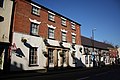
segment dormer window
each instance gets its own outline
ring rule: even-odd
[[[40,15],[40,7],[31,3],[32,7],[32,14],[39,15]]]
[[[75,23],[71,22],[71,27],[74,31],[76,28],[75,27]]]
[[[62,17],[61,18],[61,24],[64,26],[66,26],[66,19]]]
[[[49,11],[48,12],[48,20],[49,20],[54,22],[55,20],[55,14]]]

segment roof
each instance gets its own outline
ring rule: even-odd
[[[113,46],[109,44],[101,42],[94,40],[94,46],[95,48],[104,49],[113,48]],[[89,38],[82,36],[81,37],[81,41],[83,46],[93,47],[93,43],[92,45],[93,41],[93,40]]]
[[[43,6],[43,5],[37,3],[32,0],[25,0],[27,1],[34,4],[43,8],[56,14],[57,15],[61,16],[59,17],[64,17],[66,19],[79,25],[80,26],[82,25],[78,23],[62,15],[48,8]]]

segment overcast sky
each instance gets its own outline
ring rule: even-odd
[[[33,0],[36,2],[56,12],[64,16],[81,24],[81,34],[89,38],[91,37],[91,32],[93,28],[96,28],[95,35],[95,40],[102,41],[107,41],[114,44],[115,45],[120,45],[120,0]]]

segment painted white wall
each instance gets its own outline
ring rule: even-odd
[[[15,43],[16,47],[21,49],[21,50],[23,53],[25,57],[20,57],[16,56],[17,54],[13,52],[11,52],[11,70],[21,70],[18,68],[22,68],[24,70],[30,70],[41,69],[45,69],[46,65],[46,61],[47,59],[42,53],[42,51],[48,51],[45,49],[47,49],[43,41],[43,38],[39,37],[32,36],[28,35],[15,32],[13,34],[13,43]],[[83,50],[82,48],[82,52],[81,54],[79,50],[81,46],[83,49],[83,46],[79,45],[75,45],[75,50],[72,47],[70,43],[64,43],[63,41],[63,46],[67,48],[70,48],[69,55],[69,65],[72,67],[78,67],[83,66],[80,64],[84,64],[84,60],[82,54],[83,54]],[[28,43],[33,47],[38,47],[37,52],[38,59],[38,63],[36,63],[40,66],[36,66],[32,67],[28,66],[29,64],[29,48],[20,40],[23,38],[27,40],[27,44]],[[53,46],[60,46],[59,43],[61,41],[52,40],[48,39],[48,43]],[[75,55],[77,64],[73,64],[73,59],[71,55],[72,51],[77,51],[75,53]],[[60,61],[61,58],[59,54],[60,51],[58,51],[58,64],[59,68],[61,66]],[[65,67],[68,65],[64,64],[64,68]],[[16,65],[17,68],[16,68],[12,65]]]
[[[18,68],[22,68],[24,70],[31,70],[40,69],[44,69],[44,68],[46,64],[46,59],[44,55],[42,54],[42,50],[43,50],[47,49],[44,47],[42,38],[38,37],[36,37],[28,35],[17,33],[14,32],[13,35],[13,43],[15,43],[16,47],[19,48],[20,48],[24,55],[25,56],[21,57],[16,56],[17,54],[12,52],[11,55],[11,70],[21,70]],[[38,47],[37,52],[38,59],[38,63],[36,63],[40,66],[29,67],[28,64],[29,66],[29,48],[25,46],[23,42],[21,42],[21,40],[24,36],[25,39],[27,39],[27,43],[28,43],[33,47]],[[14,67],[15,64],[17,68]]]
[[[11,19],[12,11],[13,1],[11,0],[4,0],[3,7],[2,9],[0,6],[0,16],[4,17],[4,21],[0,22],[0,42],[4,42],[9,43],[9,39],[10,27]]]

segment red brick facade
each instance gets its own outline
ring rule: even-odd
[[[62,26],[61,23],[61,17],[63,17],[65,16],[61,16],[61,15],[46,8],[42,6],[35,4],[36,5],[40,7],[41,7],[40,10],[40,15],[38,16],[31,13],[32,9],[32,7],[31,2],[24,0],[16,0],[15,8],[14,21],[13,32],[17,32],[27,34],[29,35],[30,33],[30,27],[31,23],[29,19],[30,18],[34,20],[36,20],[42,23],[39,26],[39,36],[44,38],[48,38],[48,28],[47,24],[52,25],[55,27],[56,27],[55,32],[55,40],[61,41],[61,29],[65,29],[67,32],[67,41],[68,43],[72,43],[72,37],[71,33],[75,33],[76,35],[76,44],[81,44],[81,39],[80,35],[81,37],[80,28],[80,24],[77,23],[73,21],[72,22],[76,23],[75,24],[75,26],[76,30],[72,30],[71,26],[71,20],[65,17],[66,19],[67,19],[66,24],[66,26]],[[48,18],[48,11],[50,11],[54,13],[55,13],[55,22],[49,21]]]

